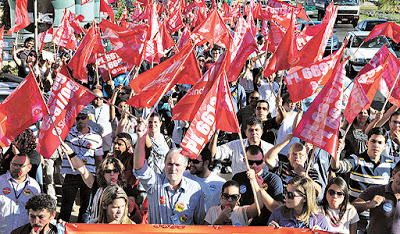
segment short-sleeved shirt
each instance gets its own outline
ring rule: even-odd
[[[321,213],[325,214],[326,219],[327,219],[330,230],[330,232],[335,233],[340,233],[349,234],[350,232],[350,225],[358,222],[359,221],[359,217],[357,211],[353,205],[347,203],[347,207],[345,212],[341,220],[339,218],[339,210],[336,210],[328,208],[326,213],[324,212],[322,207],[320,205],[319,209]]]
[[[249,105],[241,109],[237,112],[237,116],[239,124],[240,124],[244,125],[242,124],[246,123],[246,120],[252,117],[254,117],[256,116],[255,112],[255,108]]]
[[[246,166],[243,160],[244,156],[240,140],[235,140],[222,145],[217,147],[217,151],[215,156],[215,160],[216,159],[220,160],[228,158],[232,160],[232,175],[235,175],[237,173],[242,172],[247,170]],[[260,146],[265,154],[267,151],[273,147],[273,145],[262,140],[261,141]],[[248,139],[244,139],[243,143],[246,148],[249,144]]]
[[[134,173],[146,191],[148,200],[149,224],[171,224],[180,225],[203,224],[205,215],[205,205],[204,196],[200,186],[197,182],[183,176],[180,184],[180,188],[176,191],[172,189],[168,180],[164,174],[157,173],[147,166],[147,160],[144,165],[140,170],[134,170]]]
[[[276,209],[272,213],[268,221],[269,224],[272,220],[276,222],[282,227],[304,228],[308,228],[312,229],[315,225],[319,227],[323,230],[329,231],[329,226],[325,216],[319,213],[314,215],[311,215],[309,219],[309,224],[307,225],[306,223],[300,222],[295,218],[293,214],[289,214],[289,217],[284,217],[284,216],[282,212],[282,207],[280,207]]]
[[[249,206],[236,206],[232,212],[231,215],[230,219],[232,223],[229,225],[240,226],[248,226],[248,219],[246,211]],[[205,220],[207,223],[212,224],[216,221],[222,211],[222,207],[220,206],[212,206],[208,211],[206,215]]]
[[[15,229],[29,222],[27,210],[25,208],[26,203],[32,196],[36,194],[40,194],[40,189],[39,185],[35,180],[28,176],[26,180],[19,184],[12,178],[9,172],[0,176],[0,233],[8,234]]]
[[[276,122],[276,117],[272,117],[274,118],[270,118],[262,122],[263,126],[263,134],[261,137],[261,139],[269,143],[274,145],[276,144],[277,134],[279,129],[281,125]],[[266,153],[268,152],[263,152]]]
[[[93,174],[96,172],[95,163],[95,156],[103,156],[102,143],[102,137],[98,133],[94,131],[89,127],[89,133],[83,134],[78,131],[76,127],[73,127],[70,132],[66,137],[65,141],[77,155],[78,158],[82,160],[89,172]],[[62,167],[61,172],[63,174],[68,174],[79,175],[80,173],[76,170],[73,172],[69,163],[65,155],[64,155],[62,163]]]
[[[150,149],[150,154],[148,158],[148,163],[149,167],[153,169],[156,173],[164,173],[164,165],[165,157],[169,150],[170,149],[163,134],[161,134],[157,139],[153,139],[151,136],[150,138],[152,145]]]
[[[263,179],[263,183],[261,187],[276,201],[283,201],[283,190],[282,181],[277,175],[266,170],[265,169],[261,175]],[[253,191],[251,187],[250,181],[247,176],[246,172],[241,172],[233,176],[232,180],[239,182],[241,195],[240,204],[243,205],[250,205],[254,203],[254,198]],[[264,206],[261,210],[260,216],[254,217],[251,223],[251,226],[264,226],[268,225],[267,221],[271,214],[267,207]]]
[[[370,210],[370,220],[369,227],[367,232],[368,234],[381,233],[400,233],[400,205],[391,187],[392,181],[386,185],[372,186],[368,188],[360,194],[359,198],[365,201],[370,201],[377,195],[383,196],[385,199],[380,205]]]
[[[101,107],[98,107],[94,108],[94,114],[88,114],[91,118],[88,123],[88,124],[93,130],[101,135],[103,140],[103,151],[110,151],[110,150],[112,146],[112,131],[113,133],[112,126],[110,120],[110,107],[109,105],[104,103]]]

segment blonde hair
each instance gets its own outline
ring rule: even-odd
[[[115,185],[113,185],[105,188],[100,198],[99,215],[96,223],[108,223],[107,220],[107,212],[106,208],[103,208],[113,203],[114,200],[117,199],[123,198],[125,201],[125,208],[122,216],[118,223],[119,224],[133,224],[135,223],[129,219],[128,214],[128,199],[127,195],[124,190],[120,187]]]
[[[314,181],[308,177],[302,176],[297,176],[289,180],[288,184],[292,185],[298,193],[304,197],[305,201],[300,215],[296,219],[309,225],[309,220],[311,216],[315,216],[318,212],[318,209],[316,199],[316,191]],[[294,214],[294,210],[285,206],[282,209],[283,217],[289,218],[290,213]]]

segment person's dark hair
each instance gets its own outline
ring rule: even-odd
[[[27,128],[14,139],[13,142],[17,148],[20,152],[20,154],[24,154],[26,155],[36,148],[36,138],[33,132],[30,128]]]
[[[349,190],[346,182],[343,178],[339,177],[335,177],[329,182],[325,189],[323,200],[322,199],[321,204],[324,210],[325,214],[327,213],[329,206],[326,196],[327,196],[328,188],[334,184],[338,186],[344,193],[344,198],[343,202],[339,205],[339,219],[340,221],[343,217],[347,209],[347,205],[349,201],[349,194],[348,190]]]
[[[116,106],[117,106],[122,102],[127,102],[127,99],[123,98],[119,98],[116,102]]]
[[[257,104],[260,103],[266,103],[267,105],[268,111],[270,108],[269,109],[269,104],[266,100],[260,99],[262,100],[258,100],[257,103]]]
[[[122,163],[119,159],[110,157],[108,157],[104,159],[98,167],[96,171],[96,177],[98,185],[103,188],[108,187],[107,182],[104,177],[104,172],[106,169],[107,165],[112,164],[113,164],[115,169],[117,169],[119,173],[117,183],[119,185],[123,188],[126,184],[124,173],[124,167]]]
[[[261,34],[257,36],[257,42],[261,41],[263,38],[264,40],[264,36]]]
[[[399,116],[400,114],[400,109],[397,110],[393,113],[391,114],[390,119],[391,120],[393,116]]]
[[[282,103],[284,104],[289,102],[290,98],[290,94],[287,92],[283,94],[282,97]]]
[[[203,163],[205,161],[209,161],[209,165],[211,164],[212,160],[211,152],[208,148],[207,146],[205,147],[204,147],[202,151],[200,153]]]
[[[45,209],[51,214],[54,214],[56,211],[57,205],[57,201],[49,195],[47,194],[38,194],[33,196],[26,202],[25,209],[29,212],[30,208],[31,209],[34,211],[41,211]]]
[[[400,161],[399,161],[392,170],[392,176],[395,175],[399,170],[400,172]]]
[[[238,188],[239,190],[240,186],[239,183],[233,180],[228,180],[230,181],[227,181],[223,184],[222,189],[221,193],[222,192],[223,192],[225,188],[227,188],[233,186]]]
[[[124,138],[128,141],[124,143],[128,143],[131,147],[132,145],[132,138],[130,134],[125,132],[122,132],[116,135],[118,136],[115,137],[120,138]]]
[[[261,147],[257,145],[250,145],[248,146],[247,146],[245,150],[246,150],[246,153],[250,153],[250,155],[257,155],[258,153],[262,153],[260,154],[264,155],[263,151]]]
[[[220,53],[220,47],[216,46],[214,46],[211,51],[219,51]]]
[[[357,116],[353,121],[353,127],[355,123],[356,125],[358,123]],[[369,116],[371,115],[370,109],[367,109],[368,115]],[[370,123],[371,122],[370,119],[368,116],[367,123]],[[362,111],[358,113],[359,115]]]
[[[24,46],[26,43],[33,42],[34,42],[34,38],[33,37],[29,37],[24,40]]]
[[[388,139],[388,135],[386,130],[382,127],[376,127],[374,128],[373,128],[369,131],[368,136],[368,140],[370,139],[372,135],[380,135],[385,137],[385,143],[386,143]]]
[[[248,119],[247,119],[243,125],[242,124],[243,131],[246,131],[248,126],[259,125],[260,125],[261,128],[263,128],[262,120],[258,117],[252,117]]]
[[[155,113],[152,113],[150,117],[158,117],[159,120],[162,121],[161,115],[159,113],[153,112]]]

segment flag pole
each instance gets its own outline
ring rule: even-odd
[[[313,148],[310,159],[309,160],[305,174],[307,176],[311,165],[314,158],[314,154],[317,147],[315,146],[313,146]]]
[[[93,54],[95,55],[95,62],[96,76],[96,85],[99,85],[100,84],[99,79],[99,75],[97,61],[97,53]]]
[[[382,111],[384,111],[385,108],[394,89],[394,88],[396,85],[399,78],[400,73],[400,69],[399,72],[398,72],[395,80],[392,86],[389,94],[388,97],[385,102],[381,110]]]

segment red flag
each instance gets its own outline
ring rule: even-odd
[[[4,26],[5,26],[4,24],[0,30],[0,64],[2,64],[3,46],[4,46],[3,36],[4,34]],[[2,66],[0,66],[0,73],[2,69]]]
[[[48,34],[52,35],[54,30],[52,25],[49,29],[44,32],[40,33],[38,36],[38,41],[39,51],[42,51],[44,44],[45,39]]]
[[[113,51],[111,51],[99,57],[96,62],[97,65],[103,81],[107,81],[111,78],[109,77],[114,77],[118,75],[126,72],[131,70],[133,67],[133,65],[126,62],[119,57],[118,54]]]
[[[244,19],[240,17],[237,23],[233,40],[229,47],[230,53],[229,69],[227,71],[227,78],[229,82],[235,81],[239,75],[249,55],[258,50],[257,44],[251,30],[249,26]]]
[[[164,51],[169,48],[174,46],[175,45],[174,41],[168,32],[166,28],[165,23],[161,24],[160,29],[152,40],[147,42],[146,44],[145,51],[145,57],[144,55],[145,60],[149,62],[150,63],[154,62],[159,63],[161,58],[165,55]]]
[[[152,39],[154,38],[156,34],[160,29],[159,17],[157,13],[157,2],[153,2],[151,5],[150,12],[150,17],[148,23],[149,26],[148,39]]]
[[[358,114],[364,109],[369,108],[373,100],[377,90],[384,71],[387,65],[387,60],[382,67],[381,65],[359,76],[353,84],[353,88],[349,97],[348,102],[344,111],[344,116],[347,121],[351,124]]]
[[[189,42],[180,52],[162,63],[141,74],[129,83],[133,91],[137,94],[128,100],[127,104],[137,107],[152,107],[158,100],[162,96],[176,84],[178,83],[189,84],[194,84],[201,76],[200,71],[194,51],[194,46]]]
[[[196,158],[209,140],[213,134],[216,128],[224,131],[233,132],[240,132],[238,122],[233,105],[225,72],[222,72],[218,78],[212,81],[213,85],[201,103],[200,108],[197,110],[193,120],[181,144],[182,149],[181,153],[185,156],[194,159]]]
[[[100,12],[106,13],[109,17],[112,22],[115,22],[115,16],[113,10],[109,4],[104,0],[100,0]]]
[[[81,5],[83,5],[91,1],[89,0],[81,0]]]
[[[275,21],[271,21],[270,26],[270,30],[268,34],[268,42],[269,40],[268,48],[268,52],[270,52],[274,53],[278,47],[282,40],[286,32],[286,29],[283,28],[276,24]],[[266,22],[265,20],[264,22]]]
[[[276,71],[289,69],[292,65],[298,62],[299,58],[297,55],[298,52],[295,45],[295,36],[294,32],[295,20],[294,14],[292,12],[292,19],[289,28],[285,34],[275,53],[272,56],[264,72],[264,77],[268,77]]]
[[[53,43],[54,43],[62,47],[64,47],[68,49],[75,50],[75,49],[77,45],[77,41],[75,37],[75,35],[71,26],[68,20],[69,16],[69,12],[67,11],[66,10],[60,24],[55,33],[52,39]]]
[[[168,30],[169,33],[171,34],[180,29],[185,26],[184,25],[181,14],[182,15],[181,11],[177,11],[174,13],[170,14],[170,16],[168,20],[166,22],[166,26]]]
[[[7,34],[10,34],[20,30],[23,29],[29,25],[30,25],[30,21],[29,16],[27,9],[27,4],[28,0],[16,0],[15,13],[15,23],[14,27],[13,27],[8,30]]]
[[[35,78],[32,71],[31,71],[27,77],[22,81],[15,91],[4,100],[0,105],[0,147],[6,147],[10,145],[14,138],[30,126],[48,114],[48,110]]]
[[[294,11],[297,16],[298,17],[309,22],[309,18],[308,18],[306,13],[302,6],[300,4],[300,7],[296,7],[278,0],[269,0],[267,4],[267,6],[269,6],[275,8],[281,8],[290,9],[294,10]]]
[[[293,102],[297,102],[306,98],[312,95],[317,92],[318,87],[325,84],[331,77],[332,73],[338,66],[340,62],[347,40],[343,44],[341,48],[332,54],[309,65],[298,69],[293,71],[289,71],[288,75],[284,77],[286,82],[290,97]],[[298,88],[301,87],[301,89]]]
[[[345,59],[339,66],[339,68],[336,73],[329,82],[328,82],[317,96],[308,109],[293,132],[293,135],[326,151],[334,157],[336,157],[338,142],[338,135],[339,131],[341,114],[343,95],[344,81],[346,77],[344,66]]]
[[[127,31],[121,31],[121,32],[113,30],[109,28],[107,30],[107,35],[103,34],[102,39],[109,39],[113,46],[113,50],[124,60],[128,63],[134,65],[139,66],[142,60],[142,55],[144,50],[144,46],[148,29],[148,25],[138,25],[132,28]]]
[[[367,41],[371,39],[379,36],[382,35],[389,37],[395,42],[398,43],[400,42],[400,26],[393,22],[385,22],[385,23],[377,25],[374,27],[368,36],[364,41]]]
[[[179,50],[187,43],[189,39],[191,34],[189,24],[186,24],[186,25],[179,40],[177,44],[177,47]]]
[[[230,7],[226,1],[223,5],[222,3],[221,9],[222,8],[225,14],[230,12]]]
[[[60,72],[57,73],[48,103],[51,117],[47,116],[43,119],[42,126],[40,131],[38,144],[37,147],[37,151],[45,158],[50,158],[60,144],[58,137],[50,118],[52,118],[59,134],[61,139],[64,140],[72,128],[76,117],[81,110],[95,98],[95,95],[91,94],[88,89],[78,84],[71,79],[68,70],[64,64]]]
[[[80,45],[72,58],[69,63],[68,66],[72,71],[73,69],[73,77],[85,83],[88,83],[87,66],[90,57],[95,44],[96,44],[97,39],[100,35],[94,23],[92,23],[92,27],[90,28],[88,32],[83,39]]]
[[[195,12],[195,19],[192,24],[192,27],[196,27],[198,26],[207,19],[207,13],[206,8],[197,8]]]
[[[132,22],[134,22],[138,20],[139,20],[139,18],[142,13],[141,7],[137,4],[133,13],[131,17]]]
[[[193,30],[192,35],[194,34],[203,36],[210,44],[216,44],[224,48],[228,48],[232,36],[229,29],[227,27],[223,21],[217,9],[214,9],[208,16],[206,20],[201,23],[203,24],[201,24]]]
[[[87,30],[82,27],[81,27],[79,23],[83,21],[85,17],[82,15],[77,16],[77,15],[71,12],[70,11],[69,20],[71,26],[77,34],[84,33],[86,34],[87,32]]]
[[[128,17],[128,12],[126,6],[125,7],[125,8],[121,16],[121,17],[120,21],[123,22],[121,21],[126,21],[126,20]]]
[[[98,25],[99,27],[102,31],[102,37],[104,38],[108,37],[112,38],[116,38],[115,32],[122,32],[127,30],[127,29],[109,21],[104,19],[102,19],[102,20]]]

